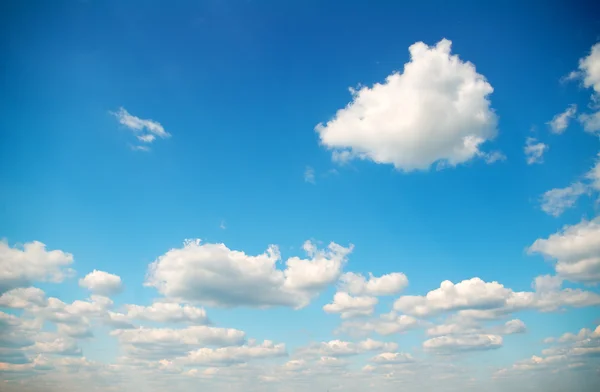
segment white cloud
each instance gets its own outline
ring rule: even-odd
[[[590,186],[593,190],[598,191],[600,191],[600,154],[598,154],[598,157],[596,161],[594,166],[592,168],[586,175],[586,179],[590,181]]]
[[[116,112],[111,113],[117,118],[118,122],[136,133],[136,136],[145,142],[152,142],[154,136],[157,136],[161,138],[166,138],[171,136],[159,122],[149,119],[142,119],[136,116],[132,115],[125,109],[122,107]]]
[[[525,155],[526,157],[526,161],[528,165],[539,163],[543,163],[543,154],[547,151],[549,147],[545,144],[537,141],[538,140],[532,137],[528,137],[526,140],[526,144],[524,148]]]
[[[78,346],[76,340],[67,337],[55,336],[52,334],[44,334],[38,335],[38,339],[34,345],[29,350],[37,353],[50,354],[65,355],[78,356],[82,354],[82,350]]]
[[[590,221],[583,220],[577,224],[563,227],[561,231],[551,235],[545,239],[537,239],[529,248],[529,253],[539,253],[556,261],[555,268],[558,274],[563,277],[572,281],[581,282],[600,282],[600,216]]]
[[[414,362],[414,358],[410,354],[406,353],[397,353],[385,352],[387,353],[382,353],[375,356],[369,361],[380,364],[396,364],[409,363]]]
[[[32,282],[37,281],[58,283],[74,273],[67,267],[73,263],[73,255],[59,250],[46,251],[46,247],[43,243],[36,241],[25,243],[22,248],[14,247],[10,247],[6,241],[0,241],[0,294],[12,289],[20,287],[26,287],[30,286]]]
[[[396,72],[388,76],[383,84],[376,84],[372,87],[362,87],[357,91],[350,89],[354,99],[345,108],[338,110],[334,118],[325,124],[318,124],[315,128],[319,135],[321,144],[332,150],[334,160],[343,162],[356,158],[372,160],[377,163],[392,164],[401,171],[426,170],[438,161],[447,166],[454,166],[478,157],[488,157],[480,149],[483,144],[496,136],[497,119],[487,97],[494,91],[483,75],[477,73],[474,64],[462,61],[457,55],[451,55],[451,41],[443,39],[434,46],[428,46],[420,41],[409,47],[411,61],[405,64],[403,72]]]
[[[555,188],[544,193],[541,200],[541,207],[543,211],[550,215],[557,217],[561,215],[566,210],[574,206],[579,197],[587,193],[588,189],[586,185],[580,182],[576,182],[565,188]]]
[[[586,132],[593,133],[600,131],[600,110],[590,114],[585,113],[580,115],[579,118],[580,121],[583,125],[583,127]]]
[[[226,366],[237,363],[243,363],[249,360],[282,357],[287,356],[287,352],[284,344],[275,344],[270,341],[265,341],[260,344],[251,344],[239,346],[216,348],[218,349],[202,348],[190,352],[184,360],[186,365],[219,366]]]
[[[552,133],[558,134],[562,134],[567,128],[571,119],[574,117],[577,111],[577,106],[574,104],[570,104],[565,111],[554,116],[552,120],[547,123],[550,128]]]
[[[303,245],[310,259],[291,257],[287,259],[285,270],[276,269],[276,265],[281,259],[278,247],[270,246],[266,252],[257,256],[250,256],[241,251],[230,250],[223,244],[201,244],[199,240],[185,242],[184,248],[172,249],[158,258],[149,268],[146,285],[155,287],[165,296],[185,302],[200,303],[210,306],[252,306],[256,307],[277,306],[291,306],[299,308],[307,305],[311,299],[339,278],[348,255],[353,250],[351,245],[348,249],[331,242],[327,250],[318,250],[314,244],[308,241]]]
[[[340,313],[342,319],[344,319],[361,316],[367,316],[373,314],[374,307],[378,302],[377,298],[364,296],[365,297],[353,297],[344,292],[337,292],[334,296],[333,303],[323,306],[323,310],[328,313]]]
[[[537,309],[543,311],[555,311],[565,306],[580,307],[596,305],[600,304],[600,295],[579,289],[547,290],[542,290],[538,287],[535,292],[516,292],[497,282],[486,282],[477,277],[454,284],[448,280],[441,283],[440,288],[431,291],[424,296],[401,296],[394,304],[394,309],[412,316],[423,317],[428,317],[445,312],[459,311],[460,316],[477,319],[494,319],[520,310],[531,309]],[[548,288],[547,283],[544,288]]]
[[[313,344],[298,350],[298,355],[305,357],[341,357],[358,355],[363,353],[375,351],[381,351],[385,352],[396,351],[398,347],[397,343],[389,342],[382,342],[371,339],[367,339],[357,343],[338,340],[333,340],[328,342],[324,342]]]
[[[89,290],[93,293],[97,294],[110,296],[119,293],[123,288],[121,279],[119,276],[102,271],[94,270],[83,278],[79,280],[79,285]]]
[[[501,336],[488,334],[482,334],[478,335],[448,336],[436,337],[423,342],[423,348],[440,352],[449,352],[479,350],[484,350],[500,348],[503,344],[503,340]]]
[[[304,173],[304,181],[308,183],[315,184],[315,172],[313,168],[309,166],[307,166]]]
[[[119,329],[112,331],[111,335],[116,336],[122,346],[127,352],[129,356],[145,359],[152,359],[156,360],[179,357],[183,356],[191,350],[207,346],[214,346],[223,347],[243,344],[245,337],[245,332],[229,328],[221,328],[205,326],[191,326],[183,329],[157,328],[149,328],[141,327],[134,329]]]
[[[185,322],[200,325],[208,324],[209,322],[206,312],[204,309],[191,306],[165,302],[156,302],[149,306],[131,305],[125,305],[127,312],[127,318],[134,319],[152,321],[156,322],[169,323]]]
[[[578,71],[574,71],[569,75],[569,79],[582,78],[584,87],[593,89],[591,108],[597,110],[592,113],[584,113],[579,116],[579,121],[583,124],[584,130],[590,133],[594,133],[600,131],[600,111],[598,111],[598,101],[600,98],[600,43],[596,43],[591,49],[589,55],[579,60],[579,67]]]
[[[45,306],[47,302],[44,291],[38,288],[32,287],[25,288],[17,288],[4,293],[0,297],[0,307],[23,309],[32,306]]]
[[[380,315],[379,317],[366,320],[354,321],[347,321],[342,324],[338,331],[339,332],[347,333],[353,335],[360,335],[369,334],[373,332],[384,336],[404,332],[408,330],[413,329],[419,326],[419,321],[414,317],[406,315],[399,315],[394,312],[389,312],[391,313]]]
[[[383,275],[380,277],[374,277],[370,272],[368,281],[363,275],[350,272],[343,274],[340,278],[340,291],[344,291],[354,295],[381,296],[398,294],[401,291],[408,286],[408,278],[402,273],[392,273]]]
[[[455,322],[449,322],[428,328],[426,332],[428,336],[434,337],[438,336],[473,335],[491,334],[492,335],[508,335],[522,333],[526,331],[526,327],[522,320],[516,319],[510,320],[502,325],[496,325],[489,327],[484,327],[478,323],[479,320],[467,318],[462,315],[458,315],[453,318]]]

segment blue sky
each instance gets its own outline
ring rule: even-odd
[[[6,337],[23,342],[18,348],[0,340],[0,376],[11,391],[58,385],[76,390],[82,382],[104,391],[137,386],[151,390],[176,383],[182,391],[195,386],[274,390],[435,388],[441,384],[462,391],[512,387],[517,390],[594,389],[598,384],[600,277],[599,159],[600,25],[592,2],[457,2],[430,1],[423,4],[353,1],[341,2],[207,1],[203,2],[35,1],[1,4],[2,68],[0,103],[0,266],[0,304]],[[241,332],[214,342],[228,328]]]

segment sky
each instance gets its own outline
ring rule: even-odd
[[[592,1],[428,1],[417,3],[378,1],[204,1],[28,0],[0,3],[0,390],[5,391],[164,391],[418,391],[596,391],[600,383],[600,11]]]

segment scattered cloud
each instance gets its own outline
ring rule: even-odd
[[[571,119],[574,118],[577,112],[577,106],[574,104],[570,104],[565,111],[558,114],[554,116],[552,120],[547,123],[550,128],[552,133],[557,134],[562,134],[567,128]]]
[[[323,310],[328,313],[339,313],[342,319],[346,319],[361,316],[368,316],[373,314],[375,306],[378,302],[377,298],[364,296],[365,297],[353,297],[344,292],[337,292],[334,296],[333,302],[324,306]]]
[[[469,315],[473,318],[487,318],[492,319],[510,314],[517,311],[529,309],[536,309],[544,311],[555,311],[565,306],[579,307],[600,304],[600,295],[590,292],[577,289],[569,289],[546,291],[536,286],[536,292],[516,292],[497,282],[486,282],[477,277],[454,284],[448,280],[441,283],[440,288],[431,291],[424,296],[401,296],[394,304],[394,309],[415,317],[429,317],[446,312],[459,311],[464,316]]]
[[[308,183],[314,184],[316,183],[315,178],[315,172],[313,168],[309,166],[307,166],[304,172],[304,181]]]
[[[126,315],[129,319],[133,319],[157,322],[162,323],[178,323],[183,322],[198,325],[210,324],[205,310],[189,305],[183,305],[175,303],[163,302],[156,302],[149,306],[133,305],[125,305]]]
[[[159,122],[149,119],[142,119],[129,113],[127,110],[122,107],[115,112],[109,112],[114,116],[115,116],[120,124],[133,132],[137,140],[145,144],[149,144],[155,141],[157,137],[164,139],[171,136]],[[149,151],[149,147],[144,145],[133,145],[130,147],[134,150],[145,151]]]
[[[46,246],[42,243],[37,241],[26,243],[21,247],[10,247],[6,241],[0,241],[0,295],[11,289],[30,286],[35,281],[60,283],[67,277],[71,276],[73,272],[69,267],[73,262],[73,255],[59,250],[46,251]]]
[[[442,353],[454,353],[457,351],[463,351],[482,350],[497,349],[503,346],[503,338],[498,335],[493,335],[484,334],[480,335],[469,335],[453,337],[454,336],[441,336],[430,339],[423,342],[423,348]]]
[[[595,283],[600,282],[600,218],[598,217],[592,220],[583,220],[574,225],[567,225],[560,231],[551,235],[545,239],[537,239],[528,249],[529,253],[538,253],[556,262],[554,265],[558,275],[566,279],[577,282],[582,282]]]
[[[395,312],[391,312],[389,313],[380,315],[379,317],[364,320],[352,321],[345,321],[337,331],[339,333],[346,333],[350,335],[360,336],[375,333],[384,336],[400,333],[416,328],[420,326],[419,320],[414,317],[407,315],[399,315]]]
[[[79,280],[79,285],[87,289],[95,294],[109,296],[119,293],[123,288],[122,282],[119,276],[102,271],[94,270],[83,278]]]
[[[577,79],[582,80],[582,83],[585,88],[592,88],[593,92],[591,98],[590,108],[595,111],[591,113],[583,113],[579,115],[578,119],[582,124],[585,131],[594,134],[600,131],[600,105],[597,104],[600,99],[600,43],[596,43],[591,49],[589,54],[579,60],[579,66],[577,70],[570,73],[566,80],[573,80]]]
[[[345,291],[353,295],[382,296],[398,294],[400,292],[408,286],[408,278],[402,273],[392,273],[383,275],[380,277],[376,277],[369,273],[368,279],[360,274],[350,272],[343,274],[340,278],[340,291]]]
[[[537,164],[543,163],[543,157],[544,153],[548,150],[549,146],[543,143],[532,137],[527,137],[526,142],[524,149],[527,164],[529,165],[539,163]]]
[[[303,357],[343,357],[352,356],[374,351],[381,351],[386,352],[398,350],[398,344],[391,342],[382,342],[371,339],[367,339],[356,343],[338,340],[333,340],[328,342],[316,343],[300,349],[298,350],[297,355]]]
[[[566,210],[574,206],[579,197],[587,193],[588,189],[586,185],[581,182],[576,182],[565,188],[555,188],[545,192],[542,196],[541,201],[541,209],[548,214],[558,218],[561,214]]]
[[[488,156],[480,150],[483,144],[496,136],[497,117],[490,105],[489,96],[494,90],[482,74],[477,73],[474,65],[451,54],[451,41],[444,39],[432,47],[420,42],[411,45],[409,49],[411,60],[404,65],[404,71],[390,74],[384,83],[378,83],[371,87],[362,87],[357,90],[351,89],[353,100],[345,108],[338,110],[334,118],[324,124],[318,124],[315,129],[319,135],[321,144],[332,151],[334,161],[343,162],[358,158],[384,164],[392,164],[400,171],[426,170],[438,162],[444,162],[444,166],[455,166],[475,158]],[[494,154],[489,157],[489,161],[495,161],[500,155]]]

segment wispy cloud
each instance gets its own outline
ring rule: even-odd
[[[304,173],[304,178],[305,182],[309,183],[314,184],[316,183],[315,178],[315,172],[313,168],[309,166],[307,166]]]
[[[171,136],[158,121],[150,119],[143,119],[131,114],[121,106],[117,112],[109,112],[117,118],[118,122],[130,130],[133,131],[138,141],[149,144],[155,141],[157,137],[162,138],[167,138]],[[149,147],[140,145],[134,145],[131,150],[142,151],[149,151]]]
[[[554,116],[552,120],[547,123],[551,127],[551,132],[557,134],[561,134],[565,131],[568,126],[570,121],[575,115],[577,111],[577,106],[574,104],[570,104],[565,111]]]
[[[532,137],[528,137],[524,148],[527,164],[531,165],[538,163],[543,163],[543,154],[547,151],[549,147],[545,144]]]

